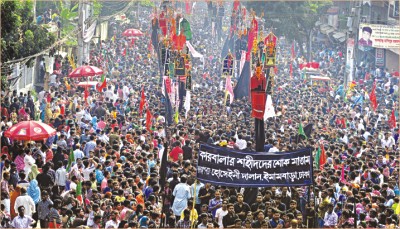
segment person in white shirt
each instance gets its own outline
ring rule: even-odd
[[[244,150],[247,146],[247,142],[244,140],[242,135],[240,133],[236,139],[236,141],[235,146],[240,150]]]
[[[84,154],[82,150],[80,150],[80,145],[81,147],[80,143],[77,143],[76,145],[76,149],[77,150],[73,151],[74,155],[74,159],[75,161],[74,160],[75,164],[77,159],[82,159],[84,156]]]
[[[121,221],[117,220],[118,215],[119,215],[118,211],[115,210],[111,213],[110,220],[106,222],[105,227],[105,229],[110,228],[116,228],[114,229],[118,228],[120,222]]]
[[[383,148],[388,147],[386,148],[392,149],[393,145],[395,145],[395,141],[393,137],[394,136],[389,135],[391,134],[387,132],[386,134],[385,132],[384,138],[381,139],[381,143]]]
[[[56,171],[55,184],[58,186],[60,194],[63,191],[66,185],[67,177],[67,172],[65,166],[64,167],[61,161],[58,162],[58,167],[59,167]]]
[[[84,180],[85,181],[89,181],[90,179],[90,173],[94,172],[97,167],[97,163],[91,158],[91,159],[83,161],[83,163],[85,167],[82,172]],[[88,164],[91,163],[90,165]]]
[[[31,218],[31,217],[24,214],[25,210],[25,207],[23,206],[19,206],[17,209],[17,210],[19,214],[17,217],[15,217],[11,223],[11,226],[14,228],[32,228],[32,226],[30,226],[36,222],[36,221]]]
[[[37,210],[35,208],[35,204],[32,198],[28,195],[27,194],[27,189],[24,187],[22,187],[21,190],[21,195],[15,199],[14,210],[17,212],[19,212],[19,207],[22,206],[26,207],[26,209],[24,209],[24,212],[27,216],[32,217],[33,213]]]
[[[273,147],[269,149],[268,153],[269,152],[279,152],[278,145],[279,145],[278,141],[274,141],[273,143]]]
[[[337,214],[333,211],[334,207],[332,203],[327,204],[328,210],[325,214],[324,219],[324,227],[332,228],[336,227],[338,222],[338,218]]]
[[[215,218],[218,224],[220,229],[224,228],[223,225],[223,217],[227,215],[228,213],[227,205],[228,203],[225,199],[222,203],[222,207],[218,209],[217,209],[216,213]]]

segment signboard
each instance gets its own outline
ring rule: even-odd
[[[359,31],[359,36],[358,45],[359,49],[364,51],[368,51],[374,48],[400,48],[400,30],[399,26],[392,26],[376,24],[360,24]]]
[[[296,151],[288,152],[277,152],[273,153],[257,152],[246,152],[235,150],[229,148],[210,145],[201,145],[200,150],[197,169],[197,178],[206,183],[211,183],[215,185],[219,185],[233,187],[260,187],[283,186],[304,186],[313,184],[313,177],[312,173],[313,161],[311,150],[310,148],[301,149]]]
[[[375,54],[375,66],[378,67],[384,67],[385,65],[385,49],[378,49],[377,47]]]

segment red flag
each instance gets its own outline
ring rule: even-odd
[[[146,116],[146,128],[150,133],[151,131],[152,123],[151,119],[152,121],[152,114],[151,114],[149,109],[147,107]]]
[[[102,92],[104,88],[108,87],[107,86],[107,82],[105,78],[98,87],[97,85],[96,87],[97,91]]]
[[[123,56],[126,56],[126,49],[125,47],[122,53]]]
[[[342,164],[341,175],[341,177],[340,182],[345,183],[345,169],[343,168],[345,168],[344,165],[345,164]]]
[[[393,129],[396,127],[396,119],[394,109],[392,109],[392,111],[389,121],[389,126],[392,130]]]
[[[291,58],[294,59],[295,57],[294,43],[294,40],[291,47]]]
[[[327,160],[325,151],[324,146],[323,144],[320,144],[321,150],[321,154],[319,160],[320,170],[323,170],[324,166],[324,164],[325,164]]]
[[[291,61],[289,68],[290,75],[290,79],[294,78],[293,77],[293,66]]]
[[[153,47],[150,39],[148,46],[148,50],[151,52],[153,49]]]
[[[185,4],[186,14],[191,14],[191,8],[190,4],[188,0],[186,0]]]
[[[239,7],[240,3],[238,0],[235,0],[233,4],[233,7],[235,11],[237,11]]]
[[[140,117],[142,114],[142,113],[145,103],[146,103],[146,99],[144,91],[144,87],[142,87],[141,98],[140,102],[139,111]]]
[[[370,97],[371,105],[374,111],[376,111],[376,110],[378,106],[375,92],[376,86],[376,82],[374,82],[372,90],[369,96]]]

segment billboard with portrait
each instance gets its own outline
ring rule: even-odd
[[[400,28],[397,26],[392,26],[377,24],[360,24],[359,31],[359,35],[358,46],[360,50],[367,51],[373,48],[396,48],[400,47]]]

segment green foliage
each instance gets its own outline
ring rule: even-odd
[[[79,7],[78,3],[77,3],[71,7],[70,5],[65,4],[60,0],[59,2],[58,9],[60,13],[60,20],[62,25],[61,36],[62,37],[64,37],[71,34],[74,29],[76,29],[77,21],[79,15],[78,12],[78,7]],[[74,35],[72,39],[71,37],[71,40],[68,40],[66,44],[68,46],[72,46],[77,44],[76,38]]]
[[[35,23],[33,11],[33,1],[31,0],[19,1],[15,0],[11,1],[1,1],[1,46],[2,54],[1,59],[2,63],[12,60],[23,58],[40,52],[53,44],[55,40],[55,36],[49,33],[44,27],[36,25]]]
[[[103,6],[99,0],[94,0],[93,3],[93,12],[94,16],[99,16],[102,10]]]
[[[1,75],[1,91],[5,91],[7,90],[9,86],[9,81],[8,83],[7,76],[5,75]]]
[[[155,7],[155,5],[153,1],[149,0],[141,0],[140,3],[141,6],[144,7]]]
[[[304,42],[308,45],[309,34],[314,27],[320,16],[326,13],[327,9],[332,5],[332,1],[328,0],[324,0],[320,1],[277,1],[255,2],[252,1],[245,3],[247,8],[255,10],[256,14],[260,16],[263,12],[266,21],[265,26],[267,28],[274,28],[274,33],[279,36],[285,36],[288,41],[295,40],[301,44]]]

